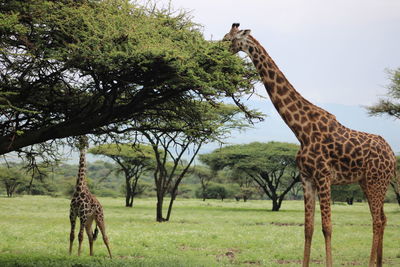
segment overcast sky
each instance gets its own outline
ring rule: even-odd
[[[171,0],[172,6],[176,9],[184,9],[191,12],[194,21],[202,25],[205,39],[220,40],[229,30],[233,22],[239,22],[242,29],[251,29],[253,35],[265,48],[289,80],[305,98],[335,114],[340,122],[353,129],[379,134],[386,138],[396,153],[400,153],[400,122],[387,117],[369,117],[363,107],[376,103],[378,97],[384,95],[389,82],[386,69],[400,68],[400,0],[339,0],[331,1],[309,0],[248,0],[244,1],[230,0]],[[260,109],[269,116],[253,130],[242,133],[234,133],[229,143],[247,143],[253,141],[261,141],[265,142],[273,140],[291,142],[297,142],[295,137],[276,112],[268,99],[260,99],[253,97],[249,104]],[[265,95],[265,88],[258,84],[257,91]],[[208,152],[216,146],[212,145],[203,151]],[[159,4],[167,4],[170,0],[161,0]]]
[[[204,34],[206,38],[220,39],[230,28],[232,22],[241,22],[241,29],[251,29],[254,37],[258,39],[298,91],[311,101],[319,103],[332,103],[350,105],[367,105],[375,103],[377,96],[386,93],[385,86],[388,82],[385,68],[400,68],[400,0],[339,0],[331,1],[309,0],[248,0],[244,1],[212,0],[172,0],[172,5],[176,8],[190,10],[194,20],[204,26]],[[160,2],[169,2],[165,0]]]

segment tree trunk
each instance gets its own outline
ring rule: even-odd
[[[156,221],[159,222],[163,222],[166,220],[163,217],[163,200],[164,196],[162,194],[158,193],[157,195],[157,199],[156,214]]]
[[[132,202],[130,201],[132,196],[132,192],[130,183],[130,179],[126,178],[126,207],[132,207]]]
[[[400,205],[400,192],[398,192],[398,191],[397,187],[398,188],[394,182],[392,182],[390,183],[393,189],[396,196],[396,199],[399,205]]]
[[[134,181],[131,186],[130,189],[131,187],[131,195],[129,201],[129,207],[133,207],[133,201],[136,194],[136,190],[138,182],[139,177],[135,177]]]
[[[349,197],[345,199],[347,200],[346,201],[348,205],[353,205],[353,203],[354,197]]]
[[[399,205],[400,205],[400,194],[396,192],[395,191],[396,195],[396,198]]]
[[[172,210],[173,203],[176,198],[176,193],[172,193],[174,194],[171,194],[171,197],[168,209],[167,216],[165,220],[168,221],[169,221]]]
[[[129,201],[129,207],[133,207],[134,193],[132,193],[130,198]]]
[[[7,193],[7,197],[12,197],[12,193],[8,187],[6,189]]]
[[[34,178],[33,173],[29,184],[27,192],[28,190],[28,195],[32,195],[32,187]]]
[[[281,202],[283,202],[278,199],[280,198],[273,198],[272,200],[273,204],[272,211],[279,211],[279,210],[281,206]]]

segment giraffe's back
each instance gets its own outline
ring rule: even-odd
[[[378,179],[387,180],[387,173],[395,174],[395,167],[396,161],[395,156],[390,146],[381,136],[354,130],[342,126],[333,136],[334,147],[333,151],[330,151],[329,159],[329,165],[333,174],[332,180],[332,184],[345,184],[354,183],[364,179]]]
[[[74,213],[80,217],[84,215],[89,216],[96,215],[104,212],[100,203],[93,194],[92,195],[89,191],[85,192],[81,192],[75,191],[75,192],[71,201],[71,209]]]
[[[355,183],[368,176],[378,179],[387,179],[384,174],[389,173],[394,176],[396,159],[392,150],[386,141],[380,136],[350,129],[342,125],[335,120],[328,123],[329,127],[324,128],[325,131],[321,131],[321,126],[309,127],[319,129],[311,133],[309,143],[301,148],[298,157],[298,162],[300,169],[305,176],[317,179],[320,177],[331,176],[331,184],[344,184]]]

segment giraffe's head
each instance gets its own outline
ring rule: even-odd
[[[230,42],[230,50],[234,53],[236,53],[240,51],[247,52],[248,47],[247,43],[248,41],[248,37],[250,33],[250,30],[239,30],[240,23],[233,23],[230,32],[225,35],[223,39],[223,41]]]
[[[78,136],[77,139],[76,147],[80,150],[83,150],[87,148],[88,146],[88,137],[85,135],[80,135],[82,136]]]

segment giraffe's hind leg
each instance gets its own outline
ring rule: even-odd
[[[108,237],[107,238],[105,227],[104,218],[102,217],[98,217],[95,219],[98,227],[99,227],[102,234],[103,240],[105,245],[106,245],[110,258],[112,258],[111,250],[110,249]]]
[[[383,204],[384,206],[384,200],[388,185],[388,182],[383,181],[379,184],[373,181],[379,181],[379,179],[370,179],[369,181],[363,180],[360,183],[361,186],[367,198],[373,222],[373,238],[369,263],[369,267],[377,266],[382,266],[383,254],[383,240],[384,230],[386,223],[386,217],[384,213]]]
[[[89,243],[90,252],[90,256],[93,256],[93,234],[92,229],[93,217],[89,217],[86,222],[85,225],[85,229],[88,237]]]
[[[331,211],[330,203],[331,199],[331,194],[330,177],[318,180],[317,185],[317,189],[320,205],[321,214],[322,230],[324,237],[325,241],[326,259],[326,266],[331,267],[332,265],[331,238],[332,234]]]
[[[72,209],[71,208],[70,215],[70,221],[71,227],[70,236],[70,240],[69,253],[71,256],[73,244],[75,236],[75,231],[76,219],[77,215],[74,213]]]
[[[86,222],[86,220],[82,218],[80,218],[80,230],[78,236],[79,245],[78,250],[78,256],[80,256],[81,252],[83,237],[85,224]]]

